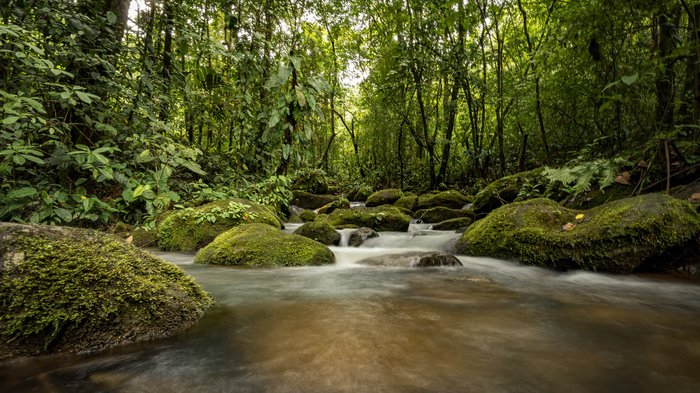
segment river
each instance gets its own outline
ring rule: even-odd
[[[0,391],[17,393],[32,392],[256,392],[400,392],[700,392],[700,285],[662,276],[618,276],[581,272],[559,273],[500,260],[460,256],[463,267],[415,269],[362,266],[360,259],[415,250],[445,250],[458,235],[434,231],[415,224],[408,233],[383,233],[360,248],[332,247],[337,261],[333,266],[255,270],[192,264],[192,254],[158,253],[190,273],[218,302],[199,324],[173,338],[124,346],[95,354],[42,357],[0,364]]]

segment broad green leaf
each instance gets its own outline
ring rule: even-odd
[[[75,91],[75,92],[79,99],[85,103],[89,104],[92,103],[92,99],[91,99],[89,94],[79,91]]]
[[[626,75],[621,77],[621,81],[625,84],[629,86],[630,85],[637,81],[638,77],[638,74],[636,73],[632,75]]]
[[[24,187],[12,190],[5,195],[5,199],[12,200],[20,199],[33,196],[37,194],[37,190],[33,187]]]
[[[305,97],[303,92],[299,86],[295,87],[296,98],[298,103],[300,107],[305,108],[307,105],[306,97]]]
[[[108,11],[106,16],[108,21],[110,25],[114,25],[116,23],[117,17],[115,13],[111,11]]]
[[[2,120],[2,124],[7,125],[8,125],[12,124],[16,122],[21,118],[18,116],[10,116]]]
[[[59,218],[65,222],[71,222],[72,220],[72,215],[70,211],[64,208],[58,208],[54,209],[54,212]]]

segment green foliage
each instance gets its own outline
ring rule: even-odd
[[[205,220],[213,224],[219,219],[244,220],[243,221],[253,220],[258,217],[258,213],[246,211],[252,206],[231,200],[225,208],[217,206],[207,210],[184,209],[183,213],[186,218],[191,218],[195,224],[199,224],[205,221]]]
[[[613,184],[622,167],[627,166],[632,164],[627,159],[620,157],[608,160],[601,159],[583,162],[576,165],[559,168],[545,168],[543,175],[550,181],[549,190],[560,189],[569,194],[576,195],[588,191],[595,185],[601,190]]]

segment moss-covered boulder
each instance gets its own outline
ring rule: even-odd
[[[97,350],[125,343],[147,340],[172,335],[194,324],[212,303],[211,298],[188,276],[178,267],[111,235],[85,229],[0,223],[0,322],[0,358],[47,353]]]
[[[326,246],[316,241],[300,235],[286,233],[274,227],[264,224],[246,224],[234,228],[221,234],[211,243],[196,254],[194,263],[225,265],[249,267],[273,267],[319,265],[334,263],[334,255]]]
[[[325,221],[320,221],[318,222],[310,222],[303,225],[295,230],[294,234],[300,235],[314,240],[325,245],[338,245],[341,239],[341,235],[329,224]]]
[[[336,228],[353,226],[362,227],[368,227],[378,231],[407,231],[411,218],[393,206],[381,206],[379,207],[369,207],[350,209],[338,209],[329,215],[327,221]]]
[[[329,189],[328,181],[324,172],[320,170],[309,170],[299,175],[293,184],[291,189],[307,192],[313,194],[324,194],[328,193]]]
[[[419,197],[418,198],[415,205],[415,209],[427,209],[440,206],[455,209],[462,209],[469,201],[467,197],[458,191],[454,190],[449,190],[444,192],[424,194]]]
[[[279,218],[267,207],[242,199],[229,199],[210,203],[194,208],[183,209],[167,216],[160,224],[157,231],[158,247],[164,250],[181,251],[195,251],[207,245],[219,234],[235,226],[247,223],[262,223],[281,228],[282,224]]]
[[[544,181],[542,175],[543,169],[539,168],[531,171],[523,172],[508,176],[502,178],[493,182],[480,191],[475,197],[473,203],[473,209],[478,213],[485,213],[503,205],[515,201],[524,184],[528,183],[533,184]]]
[[[371,228],[363,227],[354,231],[350,234],[348,242],[349,246],[355,247],[359,247],[365,243],[367,239],[379,237],[379,234]]]
[[[311,222],[315,221],[317,217],[317,213],[311,210],[303,210],[300,215],[299,213],[299,218],[304,222]]]
[[[407,210],[412,211],[414,208],[418,199],[419,198],[415,195],[404,195],[396,201],[393,205],[396,207]]]
[[[438,223],[432,226],[432,230],[442,230],[446,231],[453,230],[458,230],[466,228],[472,224],[473,219],[469,217],[462,217],[460,218],[449,219]]]
[[[155,247],[157,244],[157,237],[155,229],[147,229],[143,227],[138,227],[133,229],[130,236],[131,238],[131,242],[134,246],[141,247]]]
[[[385,189],[376,192],[372,194],[367,198],[366,203],[366,207],[374,207],[384,205],[390,205],[394,203],[402,197],[403,195],[402,191],[398,189]]]
[[[346,209],[350,208],[350,202],[345,198],[340,198],[336,200],[323,206],[317,210],[318,214],[329,214],[333,211],[337,209],[342,208]]]
[[[422,222],[429,223],[437,223],[451,219],[458,218],[462,218],[466,217],[473,218],[474,216],[474,212],[470,210],[466,210],[452,209],[439,206],[441,207],[436,207],[425,210],[420,213],[420,216],[417,211],[416,215]]]
[[[339,199],[340,197],[332,195],[319,195],[297,190],[293,191],[293,198],[289,204],[294,205],[300,207],[304,209],[309,209],[314,210]]]
[[[349,197],[352,201],[365,202],[374,191],[373,190],[370,186],[366,185],[362,185],[354,192],[349,194]]]
[[[700,217],[687,202],[659,194],[650,194],[637,197],[623,199],[585,211],[570,210],[553,201],[541,198],[507,205],[493,211],[485,218],[472,224],[457,242],[455,249],[458,253],[469,255],[516,259],[526,264],[538,265],[560,270],[577,269],[623,273],[649,269],[658,270],[672,269],[675,259],[697,253],[698,239],[700,235]]]

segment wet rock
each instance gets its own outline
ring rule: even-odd
[[[372,266],[401,267],[411,268],[418,267],[458,266],[462,266],[461,262],[454,256],[450,254],[437,252],[408,252],[406,253],[385,255],[367,258],[357,262],[360,264]]]
[[[350,209],[338,209],[332,212],[328,217],[328,222],[336,228],[343,227],[347,227],[347,225],[354,225],[358,227],[368,227],[378,231],[395,231],[404,232],[408,230],[411,218],[396,208],[391,206],[381,206],[379,207],[369,207]]]
[[[496,209],[483,219],[472,224],[457,242],[454,250],[460,254],[511,259],[516,259],[526,264],[543,266],[559,270],[574,269],[626,273],[641,270],[666,270],[678,268],[681,261],[698,260],[698,239],[700,235],[700,217],[688,202],[660,194],[649,194],[619,200],[585,211],[567,209],[555,202],[544,198],[515,203]],[[561,230],[569,223],[571,230]]]
[[[95,231],[75,228],[0,223],[0,300],[0,354],[0,358],[61,352],[74,352],[98,350],[129,342],[135,342],[173,335],[195,323],[212,303],[211,297],[178,267],[111,235]]]
[[[340,197],[332,195],[322,195],[314,194],[303,191],[295,190],[293,193],[293,198],[290,203],[305,209],[309,209],[314,210],[339,199]]]
[[[295,234],[288,234],[274,227],[264,224],[246,224],[234,228],[221,234],[212,242],[196,254],[194,263],[252,267],[273,267],[321,265],[334,263],[334,256],[328,247],[314,240]]]
[[[450,219],[461,218],[474,218],[474,212],[470,210],[464,210],[452,209],[444,207],[434,207],[421,212],[416,212],[416,216],[418,216],[422,222],[427,223],[437,223],[445,221]]]
[[[424,194],[419,197],[418,198],[415,205],[415,209],[427,209],[440,206],[453,209],[461,209],[465,204],[469,203],[469,199],[464,195],[458,191],[454,190],[449,190],[444,192]]]
[[[473,219],[469,217],[463,217],[459,218],[449,219],[438,223],[432,226],[432,230],[462,230],[466,228],[473,223]]]
[[[293,233],[299,235],[312,239],[324,245],[338,245],[341,239],[341,235],[331,225],[324,221],[319,221],[317,222],[310,222],[303,225],[294,231]]]
[[[384,205],[390,205],[394,203],[400,199],[403,195],[402,191],[398,189],[385,189],[376,192],[371,195],[367,198],[366,205],[368,207],[374,207]]]
[[[372,238],[378,237],[380,235],[371,228],[364,227],[358,229],[354,231],[350,234],[348,244],[353,247],[358,247],[365,243],[367,239]]]
[[[230,199],[209,203],[198,207],[175,211],[162,220],[156,232],[158,248],[169,251],[195,251],[207,245],[219,234],[235,226],[247,223],[262,223],[281,228],[283,223],[272,210],[265,206],[257,204],[245,199]]]

